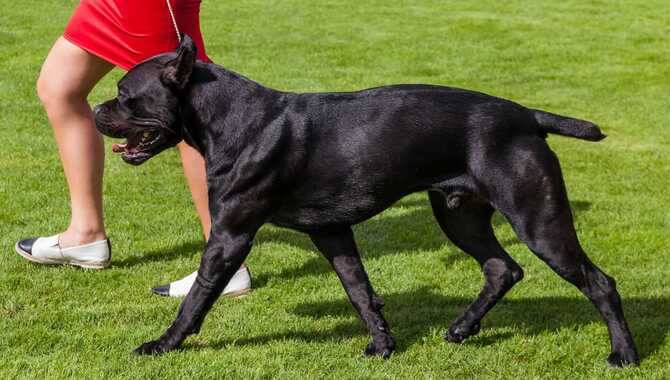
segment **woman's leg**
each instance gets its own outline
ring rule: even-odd
[[[199,152],[184,142],[180,142],[178,146],[186,179],[200,220],[205,240],[208,240],[211,227],[211,219],[209,211],[208,197],[204,159]],[[246,264],[242,264],[243,269]]]
[[[70,193],[71,207],[71,219],[69,227],[60,236],[60,246],[64,248],[106,239],[106,235],[103,222],[102,197],[102,187],[104,156],[103,139],[96,129],[87,97],[90,92],[99,80],[112,69],[113,65],[60,37],[54,44],[43,65],[37,83],[37,91],[54,131]]]
[[[180,142],[178,146],[180,153],[185,176],[199,217],[201,224],[205,240],[209,239],[211,224],[209,209],[204,159],[199,152],[184,142]]]
[[[183,142],[178,145],[181,156],[185,175],[202,226],[205,239],[209,238],[211,224],[211,220],[209,212],[208,197],[206,181],[205,166],[202,156],[193,148]],[[190,274],[185,277],[165,285],[160,285],[153,288],[153,292],[159,295],[177,297],[185,296],[189,291],[196,279],[197,271]],[[223,295],[232,296],[238,296],[243,295],[250,291],[251,283],[251,278],[248,270],[243,263],[240,270],[236,273],[223,291]]]
[[[209,211],[208,196],[204,159],[198,151],[182,141],[178,146],[180,153],[185,176],[200,220],[205,240],[209,239],[211,224],[211,219]],[[242,264],[243,269],[246,264]]]

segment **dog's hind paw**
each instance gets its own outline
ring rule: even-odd
[[[614,352],[609,355],[606,361],[607,361],[608,366],[615,368],[621,368],[629,366],[635,366],[639,365],[639,359],[637,354],[634,350],[630,350],[622,353]]]
[[[174,350],[177,348],[167,344],[160,339],[158,340],[152,341],[144,343],[133,351],[134,354],[140,356],[146,356],[148,355],[153,356],[157,356]]]

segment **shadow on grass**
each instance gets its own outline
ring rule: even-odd
[[[570,329],[569,334],[582,334],[580,327],[595,323],[605,329],[605,325],[593,305],[585,299],[565,297],[540,297],[532,298],[503,300],[484,318],[480,335],[468,339],[463,344],[484,347],[509,339],[516,335],[533,336],[554,332],[560,329]],[[385,313],[397,341],[398,352],[402,352],[415,343],[423,341],[431,329],[447,330],[450,321],[458,316],[473,299],[468,298],[445,296],[426,288],[383,296],[386,303]],[[307,342],[336,341],[357,336],[367,336],[366,329],[356,316],[353,308],[346,299],[339,300],[299,304],[292,312],[299,316],[314,319],[330,316],[351,317],[351,322],[341,323],[328,330],[289,331],[280,333],[217,342],[206,347],[222,349],[229,345],[260,345],[273,341],[296,340]],[[670,314],[670,298],[638,298],[623,299],[625,310],[642,359],[652,356],[664,343],[670,322],[666,316]],[[606,333],[602,333],[597,340],[589,335],[593,345],[605,352],[609,349],[609,341]],[[517,331],[487,333],[488,329],[513,327]]]
[[[434,218],[428,200],[407,199],[399,201],[391,208],[402,207],[409,209],[403,214],[398,216],[387,215],[369,220],[355,227],[356,239],[363,258],[376,258],[394,254],[403,251],[428,251],[441,249],[449,241],[443,233]],[[291,245],[307,251],[313,251],[318,255],[309,259],[299,268],[288,268],[277,274],[260,275],[256,279],[256,283],[259,287],[266,284],[269,276],[282,279],[294,278],[298,276],[317,275],[328,273],[332,270],[328,264],[318,253],[307,235],[299,232],[283,229],[261,230],[256,238],[257,242],[279,242]],[[454,247],[452,252],[443,260],[447,267],[470,257]],[[575,201],[570,204],[576,219],[579,213],[588,210],[591,206],[590,202]],[[496,211],[493,218],[493,225],[497,226],[507,223],[506,219]],[[504,248],[517,244],[522,244],[517,238],[511,238],[500,242]]]
[[[192,241],[190,242],[185,242],[166,249],[160,249],[147,252],[140,256],[131,256],[120,259],[114,259],[113,264],[116,267],[126,268],[135,266],[142,263],[148,262],[169,261],[182,256],[188,255],[201,254],[205,245],[204,241]]]

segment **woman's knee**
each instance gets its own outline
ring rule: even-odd
[[[109,63],[87,52],[63,38],[59,38],[54,45],[45,60],[36,84],[37,94],[42,103],[48,111],[52,110],[56,111],[61,107],[68,107],[68,105],[80,105],[85,102],[88,95],[95,85],[113,66]]]
[[[37,94],[40,101],[44,107],[48,112],[52,112],[61,107],[66,107],[70,104],[85,102],[88,94],[77,87],[77,83],[69,83],[65,82],[54,73],[43,69],[37,80],[36,87]]]

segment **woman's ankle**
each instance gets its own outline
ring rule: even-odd
[[[70,226],[68,229],[61,233],[60,236],[59,243],[62,248],[66,248],[90,243],[107,239],[107,236],[104,228],[85,228]]]

